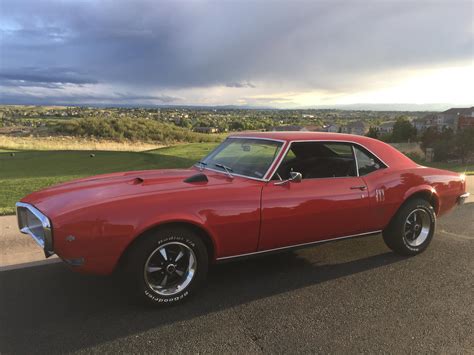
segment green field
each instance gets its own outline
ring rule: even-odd
[[[105,173],[121,171],[189,167],[208,153],[217,143],[194,143],[164,148],[145,152],[78,151],[16,151],[13,156],[11,152],[0,151],[0,215],[14,214],[14,205],[20,198],[33,191],[62,182],[76,178]]]

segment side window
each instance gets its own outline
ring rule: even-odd
[[[301,173],[304,179],[357,176],[353,153],[351,144],[345,143],[321,142],[294,142],[288,154],[284,159],[277,172],[274,178],[278,178],[287,179],[292,171]]]
[[[357,161],[359,171],[359,175],[362,176],[366,175],[372,172],[386,167],[381,161],[372,154],[361,147],[357,146],[354,146],[355,153]]]

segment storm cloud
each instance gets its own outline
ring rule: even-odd
[[[27,87],[36,86],[56,90],[69,87],[99,84],[120,88],[125,92],[159,92],[158,97],[167,97],[167,92],[221,86],[230,90],[250,90],[262,87],[277,87],[284,91],[318,90],[337,93],[347,91],[382,80],[385,72],[470,61],[473,57],[473,3],[469,1],[255,1],[78,1],[2,0],[1,5],[1,23],[0,85],[7,87]]]

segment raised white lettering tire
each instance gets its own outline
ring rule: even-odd
[[[203,241],[190,230],[180,227],[176,228],[172,227],[150,232],[135,243],[127,256],[124,270],[130,290],[141,300],[150,305],[159,306],[175,304],[183,301],[194,293],[204,280],[208,270],[208,253]]]

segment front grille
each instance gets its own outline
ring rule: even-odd
[[[30,235],[44,250],[47,257],[53,254],[52,241],[51,224],[49,220],[46,216],[33,206],[29,204],[19,202],[16,204],[17,210],[18,225],[21,232]]]

